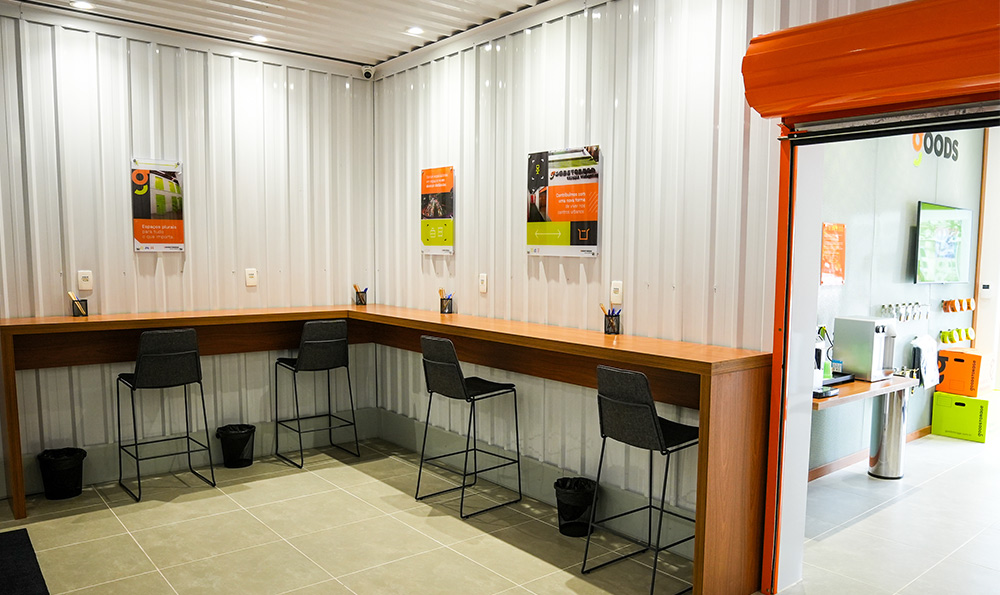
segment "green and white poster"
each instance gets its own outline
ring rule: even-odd
[[[421,170],[421,230],[422,254],[454,254],[454,167],[442,167]]]
[[[600,182],[600,146],[591,146],[530,154],[528,159],[527,208],[527,251],[529,255],[578,256],[597,256]]]

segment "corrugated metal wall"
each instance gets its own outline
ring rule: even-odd
[[[600,330],[604,321],[598,303],[608,303],[611,280],[624,281],[623,327],[625,333],[764,350],[771,350],[777,166],[777,126],[751,113],[742,94],[741,60],[751,36],[892,2],[786,2],[624,0],[602,4],[465,48],[446,57],[385,76],[376,83],[376,166],[378,302],[427,309],[436,309],[438,286],[454,292],[457,312]],[[598,258],[529,257],[525,249],[527,153],[599,143],[602,151],[601,253]],[[574,472],[595,474],[600,445],[594,390],[482,369],[482,374],[512,379],[523,392],[522,452]],[[449,165],[456,166],[456,255],[419,255],[419,169]],[[418,419],[425,413],[418,356],[386,349],[387,366],[380,366],[383,406]],[[616,449],[607,477],[622,486],[644,492],[645,464]],[[682,455],[682,481],[672,487],[676,502],[693,507],[695,454]],[[462,415],[450,410],[433,421],[454,431],[462,431]],[[664,413],[694,423],[698,412],[663,407]],[[499,428],[491,441],[511,447],[513,433]],[[489,274],[489,294],[478,294],[478,274]]]
[[[88,296],[91,313],[148,312],[345,303],[352,294],[351,283],[371,277],[373,200],[373,83],[329,72],[330,62],[295,60],[276,54],[236,58],[225,48],[205,47],[199,40],[76,20],[62,25],[0,17],[0,96],[4,116],[0,136],[3,155],[0,281],[2,316],[68,315],[66,291],[75,288],[76,269],[91,269],[96,289]],[[24,453],[66,445],[89,446],[116,442],[113,399],[116,375],[133,364],[18,372]],[[129,166],[131,157],[178,160],[183,164],[187,232],[185,253],[135,254],[132,247],[129,193]],[[203,358],[210,425],[269,420],[274,352]],[[142,399],[143,434],[158,435],[183,431],[183,402],[178,389],[161,398]],[[372,347],[353,348],[355,393],[361,407],[374,407]],[[258,268],[259,287],[244,288],[244,267]],[[338,406],[347,407],[346,390],[339,390]],[[19,67],[22,101],[17,101]]]

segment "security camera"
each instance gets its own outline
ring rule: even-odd
[[[365,79],[372,79],[375,71],[374,67],[370,66],[362,66],[362,73]]]

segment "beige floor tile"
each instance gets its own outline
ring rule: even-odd
[[[374,506],[385,512],[396,512],[413,508],[422,504],[414,499],[417,476],[416,472],[395,477],[379,482],[371,482],[345,488],[345,490],[363,499]],[[432,493],[438,490],[453,487],[455,485],[435,475],[425,473],[421,483],[421,493]],[[456,490],[452,492],[421,501],[427,503],[441,502],[460,497],[460,492]]]
[[[930,568],[898,593],[904,595],[971,594],[996,594],[1000,588],[1000,571],[995,570],[957,560],[949,557]]]
[[[648,595],[653,571],[648,567],[629,560],[625,560],[584,575],[580,571],[580,564],[568,570],[555,572],[525,584],[524,587],[537,595],[571,594],[590,595],[612,594],[617,595]],[[674,594],[691,585],[662,572],[658,572],[654,594]],[[593,560],[597,564],[614,557],[607,554]]]
[[[164,569],[163,574],[178,594],[253,594],[258,595],[282,593],[321,582],[330,578],[328,574],[285,542],[281,541]]]
[[[386,514],[353,495],[341,490],[335,490],[251,508],[250,512],[282,537],[289,538],[331,528]]]
[[[417,469],[410,464],[394,458],[377,458],[368,460],[341,462],[321,467],[309,467],[313,473],[339,487],[348,487],[374,481],[380,481],[399,476],[413,473]]]
[[[249,507],[267,504],[301,496],[331,491],[337,488],[328,482],[310,472],[302,472],[289,475],[267,476],[252,479],[242,483],[229,485],[219,488],[242,506]]]
[[[154,566],[131,537],[126,534],[83,543],[37,552],[38,562],[50,592],[57,593],[82,588],[153,571]]]
[[[16,523],[27,528],[34,548],[38,551],[127,533],[122,524],[106,506],[102,505],[53,514],[31,516]]]
[[[440,542],[447,545],[496,531],[530,521],[531,518],[507,506],[486,512],[463,520],[459,516],[460,498],[449,501],[420,506],[396,513],[393,516],[410,526]],[[473,495],[466,498],[467,511],[474,511],[493,506],[493,502],[481,496]]]
[[[134,532],[133,536],[153,562],[160,568],[186,563],[278,540],[279,536],[245,510],[230,512]]]
[[[291,539],[290,543],[333,575],[338,577],[439,547],[440,544],[391,517],[383,516]]]
[[[147,573],[106,583],[74,592],[73,595],[133,595],[137,594],[148,595],[174,595],[174,591],[158,571]]]
[[[48,500],[41,494],[29,495],[26,499],[26,506],[28,517],[58,513],[104,504],[100,494],[95,486],[85,486],[79,496],[61,500]]]
[[[395,594],[418,595],[435,593],[473,595],[498,593],[514,587],[514,583],[490,571],[449,549],[441,548],[347,576],[340,580],[357,595],[382,595]]]
[[[330,446],[308,449],[303,452],[306,469],[310,469],[336,463],[351,464],[360,461],[381,458],[386,458],[386,454],[371,448],[362,443],[359,447],[360,458],[352,453]],[[297,460],[297,454],[294,450],[290,453],[284,453],[293,460]],[[340,445],[352,451],[355,446],[351,443]]]
[[[248,478],[271,474],[286,472],[290,472],[295,468],[290,466],[285,462],[273,456],[268,456],[255,460],[250,466],[238,468],[227,468],[221,465],[215,469],[217,485],[222,485],[247,480]],[[205,470],[198,470],[204,474]]]
[[[239,506],[216,488],[205,487],[189,488],[168,488],[152,490],[144,494],[140,503],[130,499],[113,504],[112,509],[129,531],[137,531],[154,527],[237,510]]]
[[[585,543],[583,539],[563,536],[553,527],[537,520],[510,528],[501,530],[494,533],[455,544],[453,549],[519,584],[527,582],[582,562]],[[591,553],[596,556],[608,552],[603,547],[591,544]]]
[[[287,595],[351,595],[351,591],[334,578],[324,582],[287,592]]]
[[[142,481],[143,499],[161,491],[171,491],[197,489],[212,489],[206,483],[186,470],[173,474],[166,474],[151,476],[143,476]],[[111,503],[119,502],[132,501],[131,496],[115,481],[94,486],[104,499]],[[137,485],[133,467],[131,472],[126,468],[127,475],[123,481],[133,491],[137,490]]]

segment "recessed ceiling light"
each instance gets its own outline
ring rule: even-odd
[[[82,0],[75,0],[69,3],[74,8],[84,10],[90,10],[95,7],[90,3]]]
[[[421,27],[414,26],[407,29],[406,33],[410,35],[420,35],[424,33],[424,31]]]
[[[253,36],[249,38],[252,42],[259,43],[265,43],[268,41],[267,37],[263,36],[263,35],[258,34]]]

